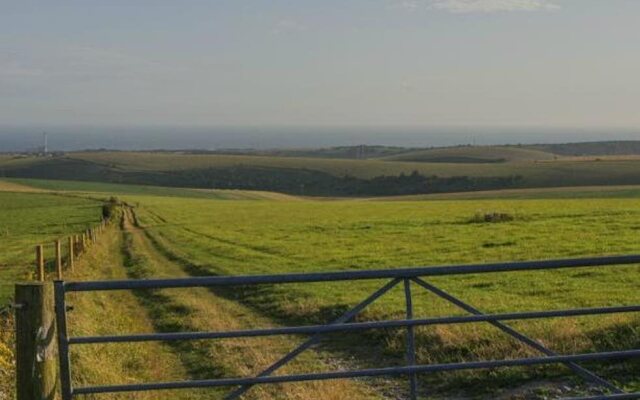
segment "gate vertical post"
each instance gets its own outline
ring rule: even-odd
[[[414,326],[407,326],[406,342],[407,342],[406,356],[408,365],[412,366],[416,364],[415,343]],[[411,288],[409,278],[403,279],[404,285],[406,309],[406,319],[409,320],[413,319],[413,310]],[[416,400],[417,398],[418,386],[416,373],[412,373],[410,376],[410,400]]]
[[[64,281],[56,280],[54,284],[55,315],[58,334],[59,364],[62,400],[71,400],[73,395],[72,390],[69,351],[69,344],[67,327],[65,289]]]
[[[54,315],[53,287],[50,283],[34,282],[15,285],[16,321],[16,386],[17,400],[30,400],[55,399],[59,398],[56,392],[58,375],[57,371],[56,331]]]

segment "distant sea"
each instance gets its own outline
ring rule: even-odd
[[[615,140],[640,140],[640,129],[613,129],[506,127],[326,127],[181,127],[163,126],[159,127],[121,126],[102,127],[82,126],[35,126],[0,126],[0,152],[37,150],[43,144],[43,132],[47,132],[48,146],[51,151],[69,151],[90,149],[141,150],[168,149],[195,149],[210,150],[233,149],[309,148],[358,145],[382,145],[412,147],[434,147],[471,144],[482,145],[550,143]]]

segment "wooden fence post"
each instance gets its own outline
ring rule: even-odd
[[[56,266],[57,279],[62,281],[63,277],[62,262],[61,243],[60,240],[56,240],[55,243]]]
[[[56,392],[58,372],[56,337],[54,311],[53,286],[49,283],[35,283],[19,284],[15,285],[16,318],[16,378],[17,400],[51,400],[59,398]]]
[[[45,280],[44,261],[43,246],[41,245],[37,245],[36,248],[36,280],[42,282]]]
[[[69,239],[68,262],[68,266],[72,273],[74,272],[74,240],[73,236],[70,236]]]

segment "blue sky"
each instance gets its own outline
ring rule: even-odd
[[[640,127],[640,50],[640,0],[482,0],[166,1],[162,0],[0,1],[0,124],[35,124],[257,126],[451,126]]]

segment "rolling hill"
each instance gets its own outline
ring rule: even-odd
[[[521,147],[509,146],[460,146],[458,147],[436,148],[432,149],[412,151],[385,157],[384,160],[393,161],[426,162],[449,163],[494,163],[551,160],[558,157],[548,152]]]
[[[544,150],[514,146],[469,146],[461,147],[415,150],[375,159],[361,159],[196,153],[188,152],[132,152],[98,151],[74,152],[51,157],[0,156],[0,177],[47,179],[206,189],[262,190],[297,195],[328,196],[388,196],[488,190],[577,186],[622,185],[640,185],[640,158],[633,156],[615,156],[589,157],[559,156]]]

